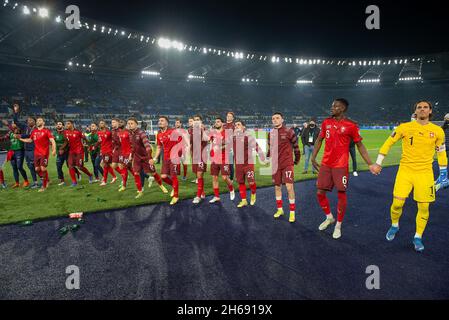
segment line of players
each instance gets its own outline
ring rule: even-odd
[[[204,197],[204,174],[207,170],[207,160],[210,155],[214,194],[211,204],[220,201],[218,182],[220,173],[229,190],[231,201],[236,196],[230,176],[232,166],[229,160],[232,155],[236,171],[235,176],[238,183],[241,199],[238,207],[248,206],[245,181],[249,183],[251,194],[250,204],[254,205],[256,201],[256,189],[253,150],[257,152],[262,163],[271,163],[277,210],[273,217],[278,218],[284,215],[282,199],[282,184],[287,188],[290,212],[289,221],[295,222],[294,166],[301,160],[297,137],[292,129],[285,126],[283,115],[277,112],[272,115],[273,128],[268,135],[268,152],[266,157],[252,135],[246,133],[244,121],[234,121],[234,113],[228,113],[226,123],[220,117],[216,118],[213,130],[206,131],[199,114],[189,120],[189,129],[184,131],[179,124],[174,128],[170,128],[168,117],[161,116],[158,122],[157,149],[154,156],[146,133],[140,129],[135,118],[128,119],[125,130],[125,122],[114,118],[109,132],[104,121],[100,122],[98,134],[104,174],[101,186],[106,185],[109,173],[113,176],[111,183],[116,181],[114,169],[122,176],[122,184],[119,191],[125,191],[129,172],[133,174],[137,190],[137,199],[143,195],[141,171],[151,175],[164,193],[169,193],[162,183],[172,186],[170,205],[176,204],[179,199],[179,184],[180,164],[186,165],[187,159],[192,158],[192,170],[197,176],[197,193],[192,203],[198,204]],[[392,145],[402,138],[403,154],[394,189],[394,199],[391,209],[392,225],[387,234],[387,240],[392,241],[399,229],[399,220],[405,200],[413,189],[414,199],[418,202],[417,229],[413,242],[417,251],[423,251],[422,237],[429,215],[429,204],[434,201],[436,190],[449,186],[447,175],[447,159],[445,151],[445,136],[443,130],[430,122],[432,107],[428,101],[420,101],[414,106],[419,120],[399,126],[381,148],[376,164],[372,162],[362,141],[357,124],[345,116],[349,103],[344,99],[335,99],[331,108],[331,116],[323,121],[321,131],[312,155],[312,163],[319,172],[317,183],[317,200],[327,217],[318,229],[323,230],[335,223],[333,238],[341,238],[341,228],[347,205],[349,143],[353,140],[373,175],[380,174],[382,162]],[[52,133],[46,128],[43,118],[37,118],[37,129],[32,132],[30,138],[20,140],[26,143],[35,142],[35,169],[44,180],[42,191],[46,188],[48,177],[46,170],[50,143],[52,147],[52,154],[56,155],[56,144]],[[72,185],[77,185],[75,167],[89,176],[89,181],[93,183],[92,174],[83,166],[83,134],[74,128],[72,121],[67,121],[63,131],[64,141],[59,150],[60,154],[68,146],[68,162]],[[337,220],[333,217],[326,193],[335,187],[338,191]],[[440,171],[438,179],[434,183],[432,164],[436,149]],[[154,164],[163,151],[163,161],[160,176],[156,171]],[[316,159],[324,139],[326,143],[321,165]],[[211,143],[209,156],[206,147]]]

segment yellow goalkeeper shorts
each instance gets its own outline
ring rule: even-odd
[[[435,193],[434,176],[432,170],[417,172],[409,168],[404,168],[400,166],[397,174],[393,193],[395,197],[403,198],[407,198],[413,189],[414,193],[414,200],[418,202],[425,202],[429,203],[435,201]]]

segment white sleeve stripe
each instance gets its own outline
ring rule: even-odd
[[[442,152],[446,151],[446,145],[445,144],[441,145],[442,146],[436,148],[437,153],[438,152]]]

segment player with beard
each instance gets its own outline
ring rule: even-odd
[[[181,162],[183,170],[183,174],[182,179],[184,181],[186,180],[187,172],[186,156],[188,150],[184,149],[180,151]],[[179,135],[186,136],[188,135],[187,130],[184,129],[182,125],[182,123],[180,119],[176,119],[175,124],[175,128]]]
[[[116,176],[112,167],[111,168],[112,160],[112,154],[113,150],[112,143],[112,132],[108,130],[106,126],[106,122],[102,120],[99,123],[99,129],[98,133],[100,149],[100,154],[102,159],[104,175],[103,176],[103,180],[99,186],[105,186],[107,183],[108,174],[111,174],[112,177],[111,184],[115,183],[116,179]]]
[[[152,155],[152,149],[147,134],[142,130],[138,128],[138,122],[136,118],[129,118],[127,122],[129,133],[129,137],[131,145],[131,156],[130,160],[132,164],[133,173],[137,189],[137,194],[135,198],[137,199],[143,196],[142,184],[140,174],[142,170],[146,173],[151,174],[163,192],[164,193],[168,193],[167,189],[162,184],[161,177],[157,174]]]
[[[240,208],[248,206],[245,179],[248,183],[251,191],[251,196],[250,205],[253,206],[256,201],[256,191],[257,187],[255,177],[253,150],[255,150],[259,156],[259,158],[265,165],[266,161],[264,153],[257,143],[256,139],[246,131],[245,123],[242,120],[235,121],[235,126],[233,140],[234,159],[235,167],[235,177],[239,185],[239,191],[241,198],[241,202],[236,206]]]
[[[69,154],[68,159],[69,171],[72,181],[72,187],[77,186],[77,181],[75,168],[77,168],[86,174],[89,178],[89,183],[93,183],[93,176],[89,171],[84,165],[84,153],[83,140],[85,138],[82,132],[78,130],[76,130],[72,121],[68,120],[66,123],[66,129],[64,132],[65,137],[65,141],[63,145],[60,150],[60,153],[65,149],[68,144]]]
[[[49,154],[49,147],[51,143],[52,149],[52,155],[56,157],[56,145],[55,140],[50,130],[45,127],[45,120],[41,117],[36,118],[36,128],[30,133],[30,138],[20,139],[24,143],[35,143],[34,152],[34,164],[36,173],[42,178],[43,184],[39,192],[42,192],[46,190],[48,181],[48,172],[47,170]]]
[[[207,172],[206,156],[205,152],[209,139],[207,135],[200,115],[195,115],[193,118],[193,124],[192,133],[190,138],[193,143],[192,150],[192,172],[196,175],[198,183],[197,184],[197,194],[193,201],[194,204],[197,204],[201,202],[201,200],[205,198],[204,185],[204,173]]]
[[[132,151],[130,137],[128,129],[125,127],[126,125],[125,121],[120,120],[120,131],[118,135],[120,142],[120,151],[119,162],[118,166],[121,171],[122,179],[122,185],[118,191],[121,192],[125,191],[127,186],[128,170],[133,174],[131,161],[132,155]]]
[[[209,135],[211,144],[211,149],[210,153],[211,159],[211,171],[214,195],[214,197],[208,202],[213,203],[220,201],[219,182],[218,177],[220,173],[224,182],[227,184],[230,194],[230,200],[233,201],[235,197],[235,191],[232,182],[229,177],[230,173],[229,156],[229,151],[231,148],[232,140],[232,136],[228,135],[227,138],[223,126],[223,119],[217,117],[215,121],[214,128]]]
[[[190,139],[186,136],[181,134],[178,130],[170,128],[168,117],[164,116],[161,116],[158,121],[159,131],[157,138],[157,149],[154,160],[157,159],[163,150],[163,162],[161,170],[161,177],[163,181],[173,187],[171,194],[172,199],[169,205],[173,205],[177,203],[179,199],[179,183],[178,176],[180,172],[180,165],[181,159],[180,152],[182,155],[183,143]]]
[[[119,134],[124,126],[122,121],[118,118],[114,118],[111,122],[111,128],[112,150],[112,159],[111,168],[119,173],[122,178],[121,187],[123,186],[124,178],[126,181],[125,175],[128,175],[127,169],[123,170],[121,168],[119,165],[120,161],[121,149]]]
[[[235,121],[235,116],[234,112],[230,111],[228,111],[226,117],[226,123],[223,124],[223,127],[226,133],[229,133],[230,139],[232,139],[233,133],[234,135],[233,131],[235,128],[235,124],[234,119]],[[232,147],[229,153],[229,157],[227,162],[229,162],[230,172],[230,180],[233,181],[234,179],[234,164],[233,162],[234,158],[233,154],[233,150]]]

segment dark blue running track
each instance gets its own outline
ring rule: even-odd
[[[275,207],[273,188],[259,189],[256,206],[239,209],[230,201],[225,193],[222,204],[214,205],[205,202],[196,207],[189,201],[182,201],[174,208],[164,204],[88,215],[84,226],[76,233],[60,238],[57,231],[68,219],[59,219],[40,222],[30,227],[8,226],[0,227],[0,299],[259,299],[449,299],[449,190],[440,191],[437,202],[431,208],[431,215],[424,239],[426,250],[421,254],[415,253],[411,243],[415,230],[416,203],[408,200],[401,223],[401,230],[394,242],[388,243],[385,239],[385,233],[389,226],[389,209],[396,168],[388,168],[378,178],[364,172],[357,178],[350,178],[349,205],[343,228],[343,237],[339,240],[332,239],[330,230],[319,232],[317,228],[324,218],[315,198],[315,181],[296,183],[299,208],[296,224],[289,224],[286,218],[276,222],[272,217]],[[81,281],[79,290],[67,290],[65,268],[73,264],[80,268]],[[364,272],[370,264],[380,268],[380,290],[367,290],[365,284],[368,275]],[[334,193],[330,198],[334,209],[336,198]],[[289,208],[285,200],[284,207]]]

